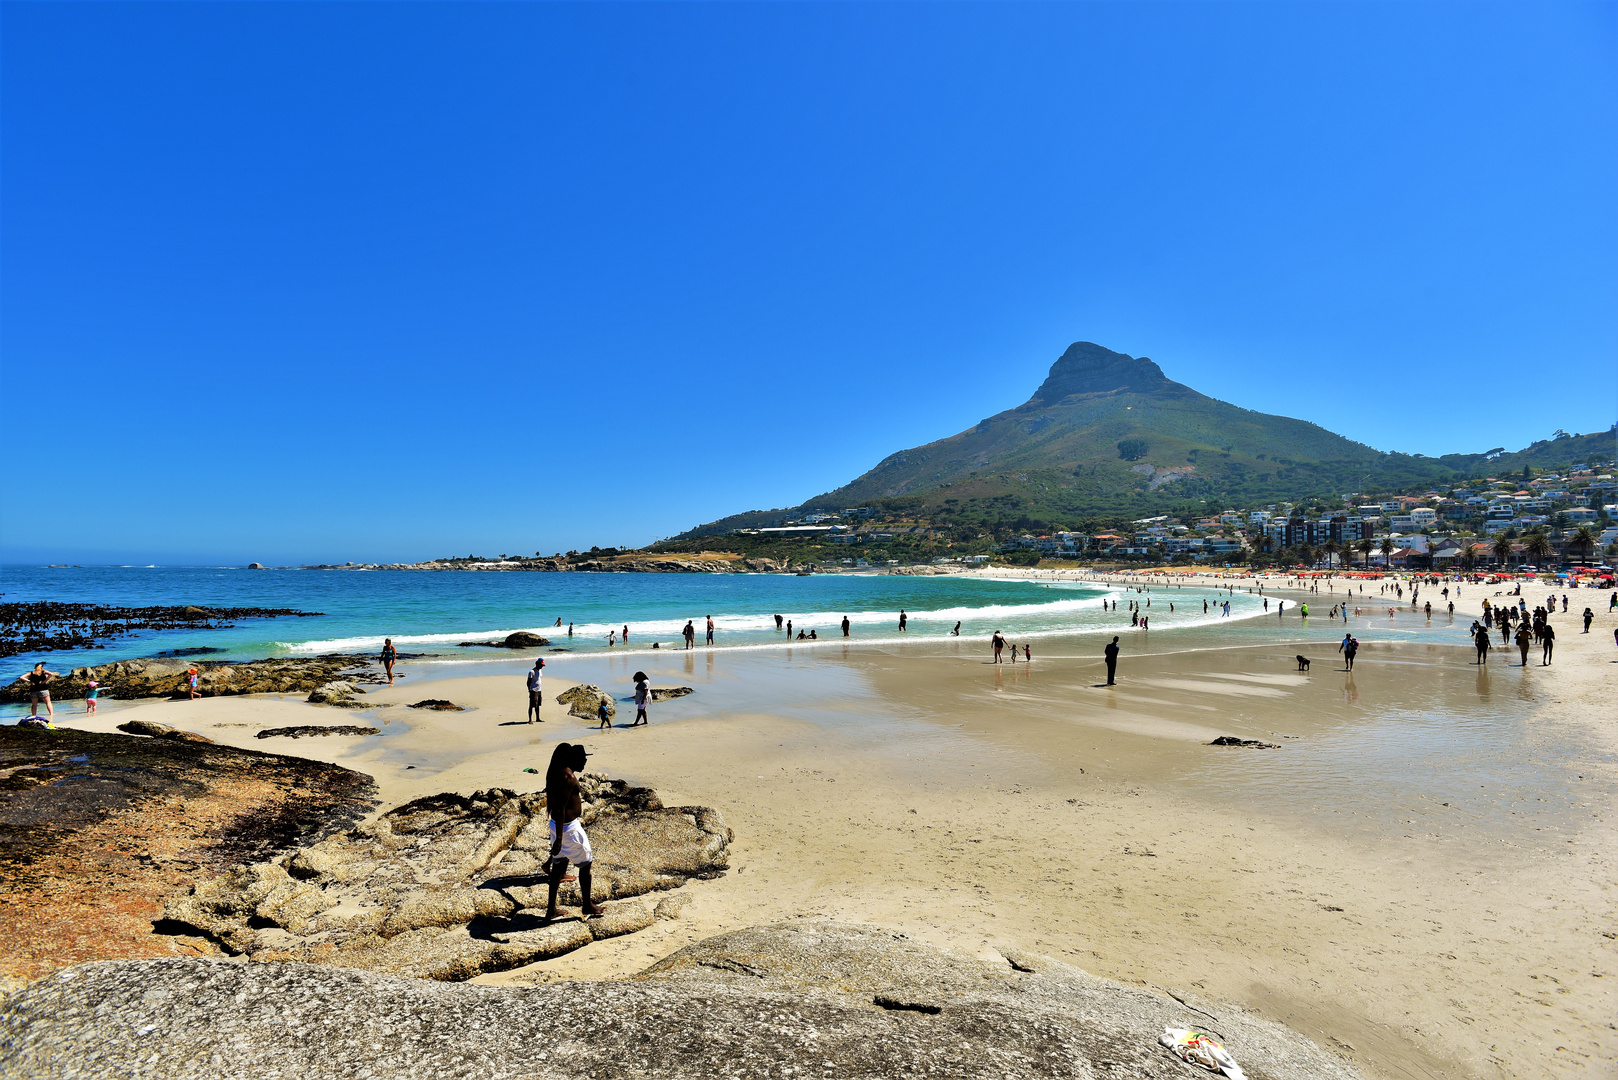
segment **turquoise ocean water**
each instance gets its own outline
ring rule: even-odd
[[[574,653],[607,650],[607,633],[629,627],[629,651],[678,646],[684,622],[693,620],[701,642],[707,616],[714,617],[718,649],[784,648],[786,634],[775,631],[775,613],[826,640],[841,640],[839,622],[847,615],[855,641],[867,643],[947,637],[958,620],[963,639],[982,639],[999,630],[1018,640],[1059,635],[1100,635],[1129,629],[1128,600],[1145,602],[1158,646],[1173,648],[1175,637],[1240,645],[1305,632],[1322,638],[1341,629],[1323,617],[1336,597],[1324,595],[1311,602],[1314,618],[1302,625],[1275,617],[1254,593],[1154,586],[1149,594],[1098,584],[883,575],[735,575],[271,570],[257,571],[226,567],[7,567],[0,569],[0,588],[6,601],[48,600],[129,606],[170,605],[285,607],[324,613],[317,617],[243,620],[228,630],[143,633],[108,641],[102,649],[17,656],[0,666],[8,681],[42,658],[55,669],[207,646],[212,660],[335,652],[374,653],[388,635],[402,651],[474,658],[491,652],[458,648],[461,641],[495,639],[517,630],[535,631]],[[1438,617],[1430,624],[1401,611],[1399,620],[1353,619],[1352,628],[1363,640],[1410,636],[1464,645],[1464,629]],[[901,637],[896,626],[901,609],[909,615],[909,632]],[[1221,597],[1232,602],[1230,619],[1218,613]],[[1386,609],[1367,597],[1366,609]]]

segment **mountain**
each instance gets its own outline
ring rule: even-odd
[[[1543,468],[1614,457],[1614,432],[1557,437],[1507,456],[1501,447],[1484,453],[1432,457],[1379,451],[1302,420],[1248,410],[1208,396],[1168,378],[1154,361],[1113,351],[1091,342],[1076,342],[1064,352],[1030,400],[948,438],[892,454],[852,483],[804,502],[796,511],[834,510],[877,502],[937,521],[1058,523],[1102,516],[1133,516],[1207,504],[1240,506],[1450,484],[1485,473],[1503,475],[1528,465]],[[676,539],[707,535],[792,514],[794,510],[752,511],[698,527]]]

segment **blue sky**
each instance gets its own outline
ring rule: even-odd
[[[643,542],[737,510],[793,504],[847,481],[890,452],[952,433],[1026,399],[1065,345],[1083,338],[1158,361],[1170,377],[1243,406],[1302,417],[1381,448],[1440,455],[1607,427],[1617,414],[1618,10],[1613,5],[1239,4],[749,5],[5,4],[3,18],[0,358],[12,500],[0,523],[0,557],[10,561],[272,561],[392,559]]]

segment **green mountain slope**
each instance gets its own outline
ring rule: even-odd
[[[1572,460],[1612,460],[1614,432],[1549,440],[1512,455],[1458,454],[1437,458],[1379,451],[1302,420],[1252,411],[1209,397],[1166,377],[1156,363],[1079,341],[1067,349],[1029,401],[951,437],[891,455],[852,483],[804,502],[799,511],[832,510],[878,502],[939,521],[1060,522],[1096,517],[1135,516],[1210,503],[1241,506],[1453,483],[1474,476],[1567,465]],[[699,527],[683,536],[708,535],[793,514],[790,510],[753,511]]]

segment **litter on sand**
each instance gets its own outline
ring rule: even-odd
[[[1219,1042],[1204,1032],[1166,1027],[1158,1042],[1188,1063],[1235,1080],[1245,1080],[1245,1074]]]

